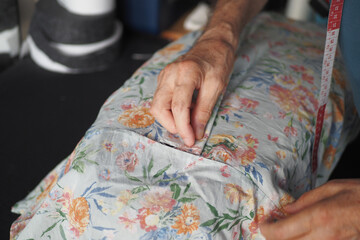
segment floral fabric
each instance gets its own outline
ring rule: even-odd
[[[118,90],[104,104],[97,119],[69,157],[61,162],[28,196],[13,207],[13,211],[22,215],[11,226],[11,239],[225,239],[263,239],[258,227],[261,221],[279,218],[284,215],[282,207],[310,189],[310,163],[314,132],[325,33],[324,29],[309,23],[292,22],[279,15],[264,13],[252,21],[243,32],[237,60],[226,93],[220,99],[207,126],[205,137],[190,148],[185,147],[180,138],[167,132],[148,112],[156,85],[157,75],[164,66],[189,50],[200,33],[196,32],[188,35],[159,51],[145,64]],[[357,116],[344,77],[344,67],[339,52],[335,64],[330,98],[327,106],[319,153],[319,167],[317,185],[324,183],[335,166],[346,145],[356,134],[359,128]]]

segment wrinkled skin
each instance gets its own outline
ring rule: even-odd
[[[216,101],[227,85],[227,81],[232,67],[232,63],[235,56],[232,47],[224,42],[216,40],[206,40],[197,43],[197,47],[192,49],[185,55],[181,57],[176,61],[166,66],[160,74],[158,78],[158,85],[152,105],[151,112],[158,121],[167,129],[172,133],[178,133],[182,138],[185,144],[189,146],[193,146],[195,138],[201,140],[206,125]],[[198,95],[196,103],[192,103],[192,99],[194,90],[198,90]]]
[[[209,22],[202,35],[194,45],[190,51],[175,61],[164,68],[159,75],[157,89],[154,95],[150,112],[166,129],[172,133],[178,133],[187,146],[191,146],[195,143],[195,139],[202,139],[205,127],[211,115],[214,106],[221,93],[225,90],[235,59],[235,53],[238,46],[240,33],[246,23],[250,20],[262,9],[267,0],[218,0],[215,9]],[[192,103],[194,90],[198,90],[198,96],[196,102]]]
[[[360,179],[353,179],[351,180],[333,180],[315,189],[304,194],[295,202],[286,206],[284,210],[288,213],[288,216],[276,222],[268,223],[263,223],[260,227],[261,233],[269,240],[284,240],[291,239],[314,240],[324,239],[331,240],[348,240],[360,239]]]
[[[212,16],[203,34],[190,51],[163,69],[159,75],[157,89],[155,93],[150,111],[155,118],[170,132],[179,134],[187,146],[191,146],[195,143],[195,139],[203,138],[204,129],[219,95],[224,91],[235,59],[235,50],[238,44],[238,37],[245,24],[262,9],[267,0],[218,0]],[[262,234],[268,239],[284,240],[291,239],[360,239],[360,180],[337,180],[328,183],[303,195],[295,203],[284,207],[289,216],[274,223],[263,223],[260,228]],[[199,90],[196,102],[192,102],[194,90]]]

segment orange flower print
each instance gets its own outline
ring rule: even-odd
[[[286,193],[281,197],[281,198],[279,202],[279,203],[282,208],[291,203],[295,201],[295,200],[290,194]]]
[[[152,231],[157,229],[157,224],[159,223],[160,219],[158,215],[153,212],[148,208],[142,208],[137,212],[139,212],[138,217],[140,224],[141,229],[143,229],[147,232]]]
[[[65,167],[64,174],[66,174],[70,169],[71,165],[73,162],[75,158],[76,154],[76,150],[81,143],[82,143],[83,139],[83,137],[78,143],[74,150],[69,157]]]
[[[263,206],[260,206],[257,210],[257,211],[253,220],[249,226],[249,230],[251,234],[252,237],[257,234],[258,234],[259,225],[263,222],[266,221],[270,221],[275,219],[279,219],[283,217],[285,215],[277,208],[275,208],[271,210],[266,214]]]
[[[64,174],[66,174],[70,169],[72,163],[75,157],[76,153],[76,151],[74,150],[69,157],[65,167]]]
[[[135,218],[134,215],[132,211],[134,211],[136,215],[136,213],[135,210],[131,209],[131,212],[124,212],[122,216],[119,217],[119,223],[124,226],[124,228],[133,233],[137,232],[136,231],[136,227],[137,219],[135,214]]]
[[[274,74],[273,76],[276,83],[283,85],[295,85],[295,81],[291,75],[287,76],[287,75],[278,74]]]
[[[181,213],[180,215],[176,217],[176,221],[174,225],[172,225],[172,228],[177,229],[177,234],[190,234],[194,231],[198,229],[199,225],[199,221],[200,217],[199,212],[196,207],[192,204],[184,204],[182,207]]]
[[[114,144],[110,142],[105,141],[102,145],[105,150],[112,153],[116,151],[118,150],[115,148],[114,149]]]
[[[45,198],[50,192],[57,182],[58,180],[58,174],[54,171],[48,175],[44,180],[45,184],[43,192],[39,195],[38,196],[36,199],[37,202]]]
[[[289,135],[293,136],[297,136],[297,129],[293,127],[286,126],[284,129],[284,132],[287,137],[291,136]]]
[[[303,80],[311,84],[315,83],[314,82],[314,77],[306,73],[304,73],[300,76],[302,76],[302,80]]]
[[[345,89],[346,87],[346,82],[343,74],[341,74],[341,73],[338,69],[334,68],[332,73],[336,83],[338,85],[342,88],[340,89]]]
[[[230,149],[223,145],[219,145],[217,146],[212,148],[209,154],[210,155],[214,158],[224,162],[226,162],[231,159],[234,158],[232,154]]]
[[[124,190],[122,191],[121,191],[119,196],[117,197],[117,201],[122,204],[125,205],[126,205],[130,202],[129,201],[133,200],[137,198],[137,195],[132,193],[130,190]]]
[[[229,183],[228,185],[227,183],[224,189],[224,193],[226,197],[232,204],[236,204],[241,202],[241,200],[245,199],[249,199],[249,197],[243,190],[239,185]]]
[[[209,140],[210,143],[215,145],[216,144],[222,143],[226,142],[233,143],[237,140],[236,139],[234,136],[222,134],[215,134],[217,135],[213,135]]]
[[[305,115],[302,113],[307,112],[314,116],[318,106],[318,102],[316,98],[313,93],[303,86],[298,86],[292,89],[285,89],[278,85],[271,85],[270,88],[270,97],[278,104],[282,111],[287,113],[290,112],[296,113],[300,116]]]
[[[141,106],[137,107],[135,107],[131,109],[125,111],[123,114],[119,116],[118,121],[121,124],[130,128],[143,128],[147,127],[151,125],[155,122],[155,118],[150,114],[149,109],[149,108]]]
[[[300,65],[290,65],[290,68],[296,72],[302,72],[306,71],[306,68],[304,66]]]
[[[89,206],[87,201],[84,197],[80,197],[72,200],[68,210],[68,218],[69,222],[72,227],[71,230],[75,233],[76,237],[78,237],[83,234],[89,222]]]
[[[278,150],[276,153],[276,154],[278,158],[278,159],[283,160],[286,158],[286,152],[283,150]]]
[[[228,170],[228,165],[224,165],[224,166],[220,168],[220,173],[221,171],[222,176],[226,177],[230,177],[231,175],[229,168]]]
[[[345,107],[344,100],[340,97],[338,96],[334,93],[330,93],[330,94],[329,98],[332,103],[333,107],[333,118],[335,122],[343,122],[343,119],[345,111]]]
[[[292,24],[290,23],[292,22],[287,23],[287,22],[274,21],[270,21],[269,24],[273,24],[272,25],[280,27],[291,32],[298,33],[307,34],[309,33],[306,33],[304,29],[296,27]]]
[[[144,197],[143,207],[151,209],[154,212],[158,212],[161,210],[165,212],[169,212],[173,207],[176,203],[176,200],[172,198],[173,193],[170,191],[166,189],[162,188],[159,188],[154,191],[148,192]]]
[[[256,157],[256,153],[255,149],[257,148],[258,142],[259,144],[258,139],[254,138],[251,134],[246,134],[245,137],[238,136],[238,143],[237,147],[235,151],[235,159],[240,160],[242,165],[247,165],[252,162],[253,162]]]
[[[215,135],[208,141],[214,145],[215,145],[208,154],[205,154],[206,158],[208,155],[215,159],[222,160],[220,161],[226,162],[230,160],[233,160],[241,162],[241,164],[246,165],[254,161],[256,157],[256,153],[255,149],[257,148],[258,143],[258,139],[254,138],[251,134],[246,134],[244,137],[242,136],[235,137],[230,135]]]
[[[138,158],[136,154],[131,152],[127,152],[120,154],[116,159],[116,165],[120,167],[119,168],[125,171],[132,172],[134,171],[135,167],[138,163],[139,162]]]
[[[258,103],[260,102],[256,101],[246,98],[241,98],[237,96],[238,101],[239,100],[241,104],[240,109],[246,108],[244,109],[247,111],[253,110],[260,104]]]
[[[19,236],[17,236],[27,225],[27,219],[20,219],[23,217],[21,216],[11,225],[10,234],[10,240],[16,239]]]
[[[331,144],[330,146],[326,148],[323,158],[323,163],[327,169],[330,169],[335,158],[336,151],[336,147],[335,149]]]
[[[265,220],[266,218],[264,211],[264,207],[262,206],[260,206],[257,210],[257,211],[253,220],[249,226],[249,231],[250,229],[251,235],[252,235],[256,234],[259,227],[259,224]]]

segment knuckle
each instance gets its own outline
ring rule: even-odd
[[[334,192],[340,189],[340,190],[343,189],[343,182],[341,180],[337,179],[332,179],[334,180],[330,180],[327,184],[324,185],[325,188],[330,190]]]
[[[184,103],[181,101],[173,101],[171,107],[172,111],[175,113],[180,113],[186,110],[188,108],[186,108]]]
[[[190,69],[196,67],[198,67],[198,63],[195,61],[191,59],[186,59],[181,61],[180,61],[177,63],[179,68],[182,69]]]
[[[329,223],[331,220],[331,210],[327,208],[323,207],[324,208],[321,208],[315,211],[315,214],[314,214],[320,223],[320,224],[325,225],[329,224]]]
[[[223,81],[218,81],[218,87],[219,91],[222,91],[226,86],[226,85],[225,81],[221,80]]]
[[[217,90],[218,94],[219,93],[225,88],[227,84],[225,80],[225,77],[221,74],[217,75],[214,75],[214,77],[209,78],[209,85],[212,86],[213,86],[213,88]]]
[[[196,87],[197,85],[197,79],[195,78],[177,78],[175,81],[175,88],[180,88],[180,89],[184,87],[185,86],[192,86]]]
[[[157,107],[156,109],[155,105],[152,105],[149,110],[150,114],[155,117],[156,115],[157,117]]]
[[[200,108],[198,111],[198,115],[197,120],[202,123],[205,124],[210,117],[212,113],[212,109],[206,108]]]

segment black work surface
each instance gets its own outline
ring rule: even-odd
[[[8,239],[10,224],[16,219],[17,215],[11,213],[10,208],[17,201],[23,198],[40,182],[42,178],[62,160],[69,155],[86,131],[94,121],[101,106],[109,95],[121,86],[144,61],[132,59],[132,53],[152,53],[166,44],[166,41],[158,38],[130,33],[125,33],[124,40],[120,57],[116,63],[105,71],[90,74],[68,75],[50,72],[42,69],[37,66],[28,58],[22,60],[0,74],[0,148],[1,171],[0,188],[1,193],[0,202],[0,230],[1,234],[0,239]],[[351,164],[357,154],[360,143],[360,137],[348,147],[339,165],[333,174],[331,178],[347,178],[360,177],[360,171]]]

